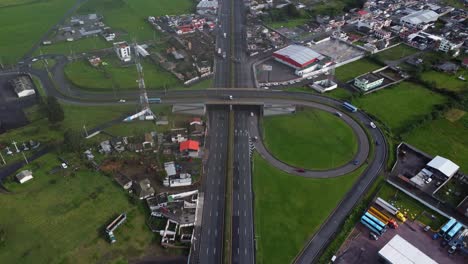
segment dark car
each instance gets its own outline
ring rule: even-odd
[[[358,165],[359,161],[358,160],[354,160],[353,163],[354,165]]]
[[[305,170],[301,168],[299,168],[295,170],[296,172],[303,173],[305,172]]]
[[[369,238],[373,240],[378,240],[378,237],[375,233],[371,232],[369,234]]]

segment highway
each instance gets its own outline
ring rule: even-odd
[[[251,106],[234,106],[234,118],[235,122],[234,131],[234,162],[233,185],[232,202],[233,200],[232,213],[232,263],[255,263],[255,259],[253,209],[252,179],[251,174],[251,156],[249,126],[257,118],[259,111],[259,107]]]

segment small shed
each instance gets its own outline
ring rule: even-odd
[[[32,172],[33,171],[28,170],[24,170],[22,171],[16,175],[16,177],[20,184],[22,184],[32,179],[33,179]]]

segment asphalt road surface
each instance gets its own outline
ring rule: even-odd
[[[226,106],[216,106],[210,108],[208,112],[208,132],[206,148],[208,152],[208,162],[204,169],[205,173],[202,183],[202,191],[204,195],[202,218],[201,235],[195,240],[199,242],[198,252],[192,252],[191,263],[221,263],[223,250],[224,215],[227,153],[228,132],[226,132],[228,127],[228,110]]]
[[[235,124],[234,129],[234,171],[233,175],[232,210],[232,263],[255,263],[254,256],[255,256],[254,237],[253,204],[251,166],[251,144],[249,130],[249,125],[253,120],[257,118],[259,107],[251,106],[236,106],[234,109],[234,120]]]

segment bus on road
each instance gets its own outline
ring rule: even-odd
[[[159,98],[148,98],[148,102],[151,103],[160,103],[163,101]]]
[[[439,234],[441,236],[443,236],[449,229],[450,231],[450,228],[456,224],[456,220],[453,218],[452,218],[440,229]]]
[[[359,109],[358,108],[347,102],[344,102],[343,105],[343,107],[350,111],[351,112],[355,112]]]

